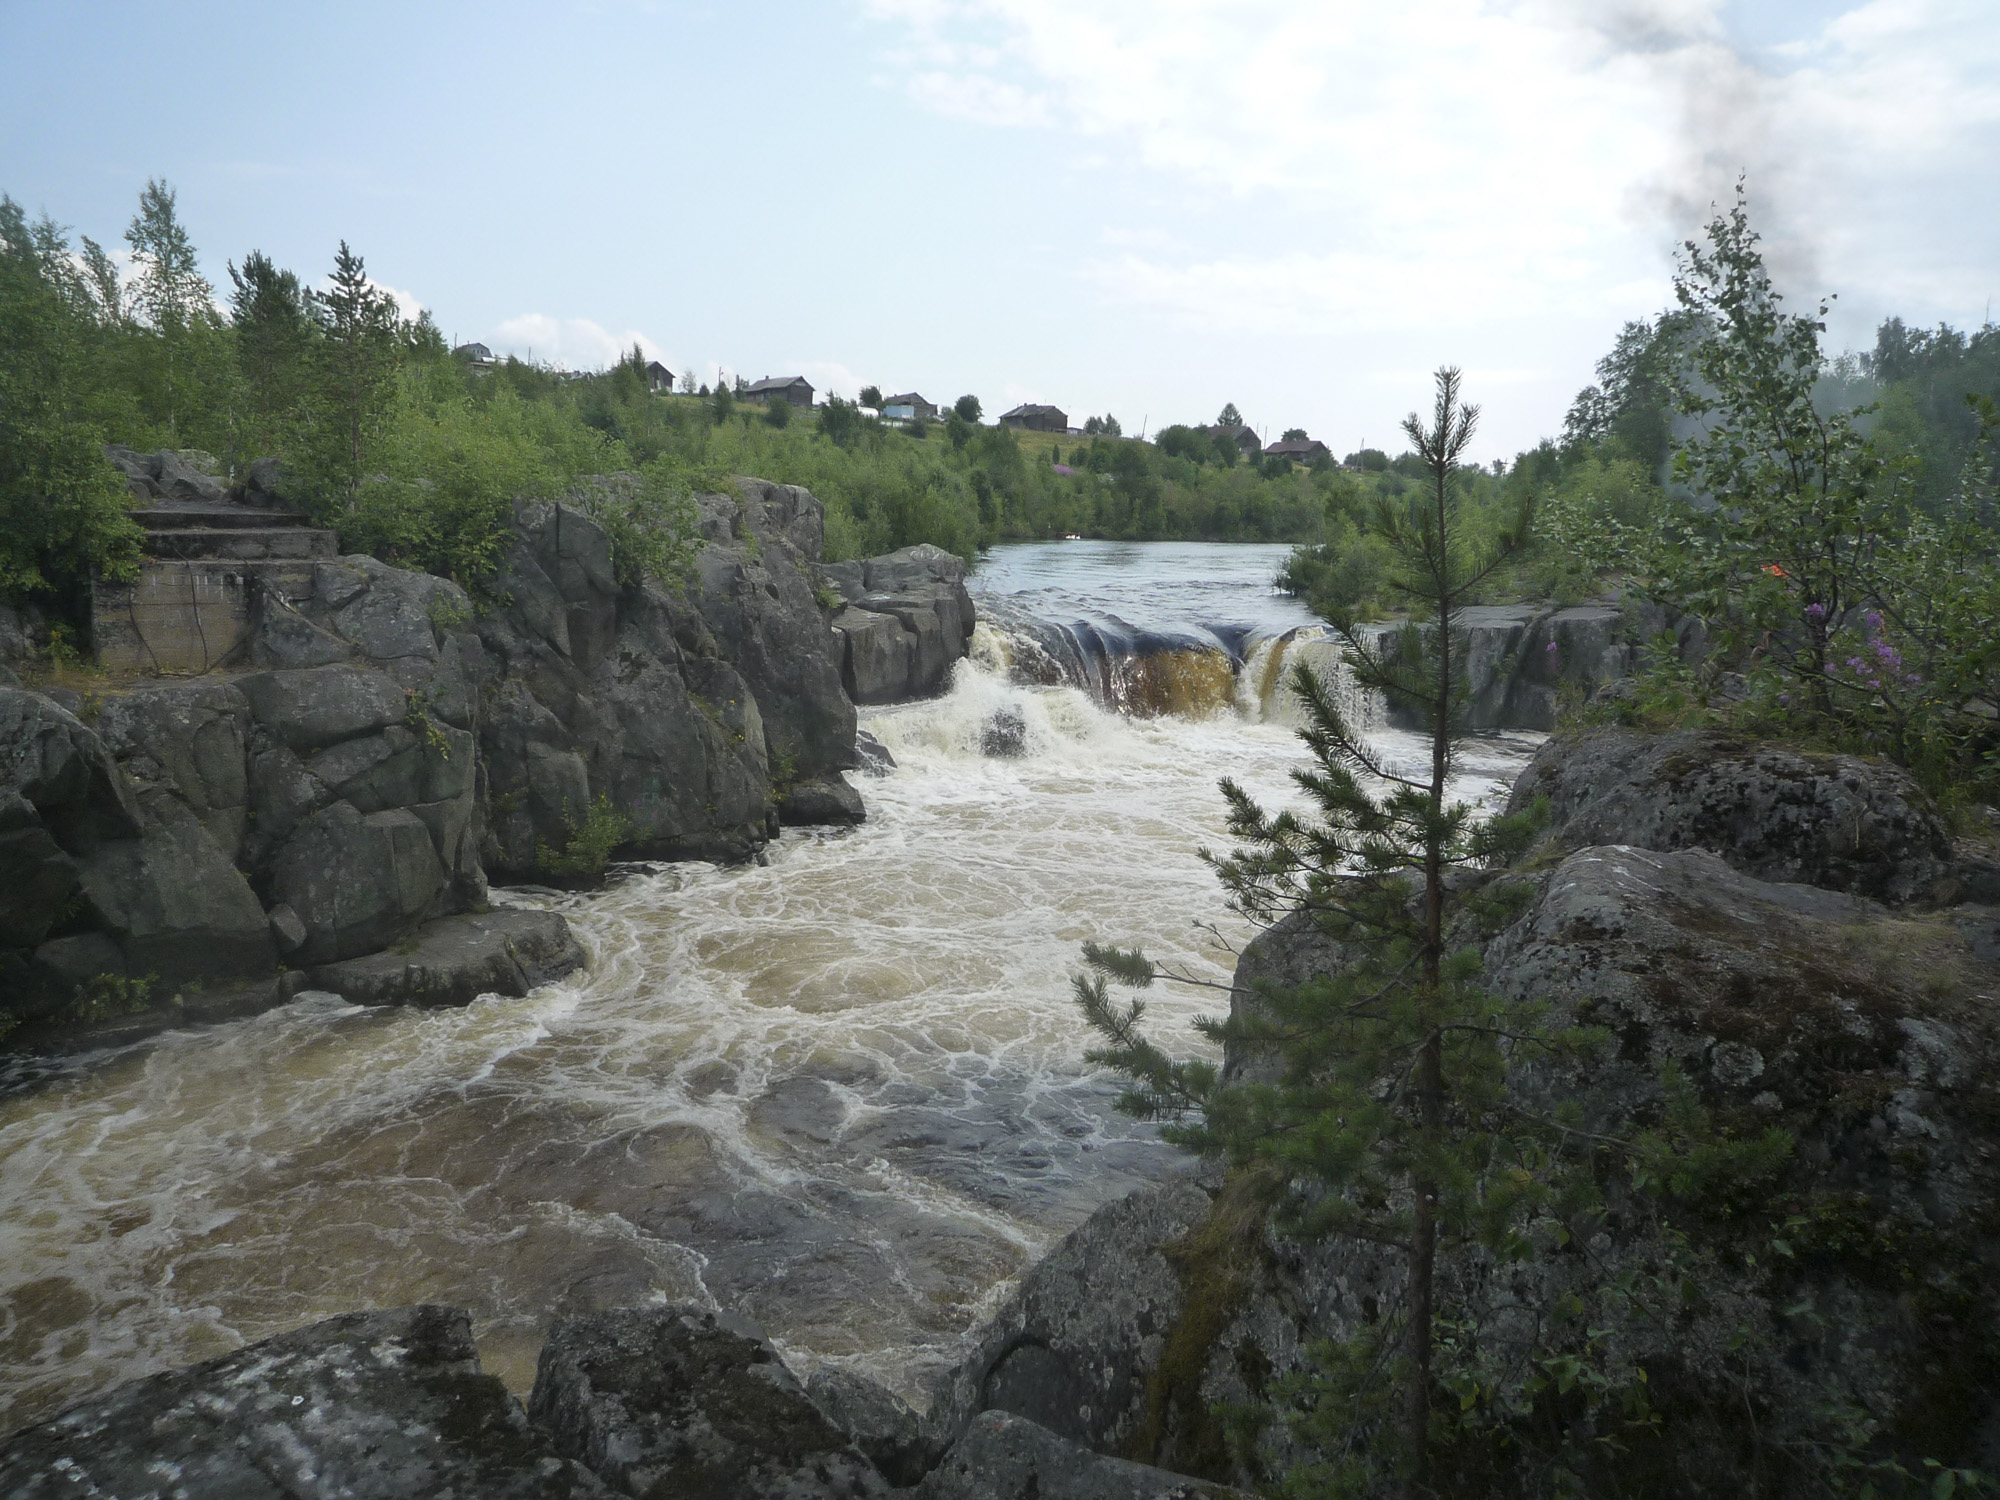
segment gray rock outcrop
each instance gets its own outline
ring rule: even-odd
[[[620,586],[612,571],[608,537],[592,520],[564,506],[524,508],[501,577],[510,602],[478,623],[491,669],[480,732],[493,812],[484,855],[495,872],[531,875],[541,846],[561,850],[598,795],[629,825],[622,847],[647,857],[746,857],[776,832],[782,788],[814,780],[832,787],[856,761],[854,709],[841,689],[835,643],[812,591],[820,540],[820,506],[806,490],[745,480],[736,496],[698,496],[703,542],[689,586]],[[792,816],[825,811],[837,821],[858,821],[858,801],[850,792]]]
[[[1547,840],[1564,849],[1594,844],[1627,844],[1654,850],[1710,848],[1737,869],[1766,880],[1797,882],[1900,902],[1929,894],[1947,873],[1952,857],[1950,834],[1910,774],[1887,762],[1761,744],[1715,731],[1685,731],[1658,735],[1632,729],[1604,728],[1547,742],[1517,781],[1510,810],[1547,798],[1550,818]]]
[[[557,1451],[588,1466],[620,1492],[634,1496],[700,1495],[722,1500],[824,1500],[886,1496],[889,1487],[863,1453],[818,1409],[760,1332],[746,1320],[690,1308],[625,1308],[558,1321],[543,1347],[529,1413],[551,1435]]]
[[[345,1314],[186,1369],[130,1382],[9,1439],[0,1448],[0,1493],[21,1500],[162,1500],[169,1496],[267,1500],[405,1500],[417,1496],[479,1500],[581,1500],[613,1494],[586,1468],[557,1454],[546,1434],[531,1425],[497,1378],[482,1373],[467,1314],[451,1307],[420,1306],[389,1311]]]
[[[560,918],[482,917],[489,873],[540,880],[583,832],[627,856],[745,858],[787,824],[861,822],[866,807],[843,773],[860,764],[853,706],[841,684],[842,649],[820,603],[821,506],[806,490],[743,480],[734,494],[697,497],[700,544],[682,585],[620,580],[605,529],[570,505],[522,505],[486,609],[452,582],[359,556],[302,558],[256,581],[237,673],[117,686],[92,697],[90,725],[48,696],[0,684],[0,979],[13,1020],[54,1021],[102,979],[123,1029],[267,1005],[308,980],[379,1002],[439,1003],[543,981],[581,959]],[[111,452],[137,496],[154,508],[238,503],[195,460]],[[885,563],[884,579],[908,593],[940,566],[920,550]],[[267,468],[251,472],[252,502],[278,482]],[[945,600],[943,618],[969,631],[969,615]]]
[[[966,566],[963,560],[934,546],[924,543],[876,558],[826,565],[822,572],[844,602],[831,621],[841,645],[840,670],[849,697],[857,704],[882,704],[933,696],[947,690],[952,665],[967,654],[975,621],[974,605],[965,586]]]
[[[926,1434],[937,1447],[956,1442],[976,1413],[1006,1411],[1097,1451],[1137,1457],[1131,1446],[1148,1419],[1149,1381],[1184,1307],[1181,1281],[1171,1260],[1174,1248],[1205,1221],[1211,1197],[1190,1179],[1142,1190],[1100,1210],[1037,1263],[998,1313],[982,1328],[970,1353],[934,1389],[925,1418]]]

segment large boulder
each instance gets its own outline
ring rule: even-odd
[[[967,568],[963,560],[930,544],[922,544],[880,557],[826,567],[822,573],[845,602],[831,623],[840,645],[841,672],[846,690],[855,703],[890,703],[936,695],[948,689],[952,665],[967,654],[975,622],[975,609],[964,583]]]
[[[1627,728],[1604,728],[1548,741],[1517,779],[1509,805],[1515,811],[1546,797],[1551,815],[1547,837],[1558,849],[1619,843],[1657,850],[1704,848],[1717,852],[1733,867],[1766,880],[1800,882],[1899,902],[1927,895],[1947,873],[1951,856],[1950,837],[1935,809],[1908,773],[1886,762],[1764,744],[1712,730],[1654,734]]]
[[[306,937],[291,959],[301,966],[328,963],[381,949],[411,933],[432,909],[447,880],[427,825],[409,809],[400,807],[364,815],[349,802],[337,801],[306,818],[273,857],[269,878],[275,902],[288,906],[304,925]]]
[[[102,838],[133,838],[140,834],[142,818],[133,789],[98,736],[71,713],[46,696],[20,688],[0,687],[0,786],[12,789],[33,806],[67,848]]]
[[[275,977],[278,958],[265,913],[244,877],[187,806],[163,790],[144,795],[145,823],[139,839],[98,841],[78,861],[80,887],[96,929],[116,942],[131,978],[152,978],[164,992],[186,984]]]
[[[887,1495],[888,1484],[843,1432],[816,1407],[759,1330],[744,1319],[690,1308],[651,1307],[621,1309],[560,1320],[542,1349],[529,1412],[552,1436],[557,1451],[584,1462],[621,1492],[638,1497],[697,1495],[718,1500],[829,1500]]]
[[[816,545],[808,552],[798,544],[817,542],[819,502],[800,487],[743,479],[736,495],[697,496],[705,543],[696,559],[698,591],[693,600],[718,652],[745,680],[760,709],[771,763],[780,776],[810,776],[854,765],[854,706],[843,689],[837,646],[815,592]]]
[[[41,943],[70,905],[79,885],[77,867],[42,823],[35,807],[13,788],[0,788],[0,949],[30,949]]]
[[[467,1314],[458,1308],[419,1306],[388,1311],[348,1313],[182,1370],[132,1381],[9,1438],[0,1450],[0,1492],[16,1500],[163,1500],[170,1496],[220,1500],[578,1500],[612,1493],[582,1466],[557,1454],[496,1377],[482,1373]]]
[[[246,736],[252,720],[248,700],[233,684],[198,680],[192,682],[152,684],[105,698],[93,728],[136,785],[166,787],[201,822],[219,849],[234,858],[245,835],[248,806]]]
[[[980,1411],[1008,1411],[1099,1452],[1153,1459],[1159,1432],[1147,1433],[1156,1374],[1167,1339],[1182,1317],[1186,1300],[1175,1250],[1210,1217],[1211,1196],[1189,1178],[1144,1189],[1100,1210],[1037,1263],[999,1312],[982,1328],[969,1354],[933,1390],[925,1421],[927,1436],[938,1447],[954,1442]]]

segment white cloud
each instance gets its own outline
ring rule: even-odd
[[[678,374],[682,367],[648,336],[632,328],[616,334],[588,318],[557,318],[543,313],[529,313],[505,320],[494,329],[488,341],[496,351],[563,369],[595,370],[612,366],[637,344],[649,359],[658,359]]]
[[[368,283],[373,289],[390,297],[396,306],[399,317],[407,321],[415,321],[424,309],[424,304],[420,302],[414,294],[371,279]]]
[[[1977,189],[2000,161],[2000,16],[1986,0],[1868,0],[1777,48],[1750,55],[1731,45],[1723,0],[1233,0],[862,0],[866,13],[897,28],[890,54],[898,84],[924,109],[999,128],[1056,132],[1080,174],[1093,156],[1127,179],[1143,168],[1156,222],[1120,223],[1073,253],[1070,271],[1104,299],[1205,327],[1261,334],[1454,335],[1468,365],[1583,376],[1619,321],[1664,307],[1671,251],[1746,174],[1772,267],[1795,295],[1844,290],[1839,336],[1866,342],[1883,311],[1967,319],[2000,278],[2000,212]]]

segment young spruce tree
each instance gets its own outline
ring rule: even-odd
[[[328,465],[340,475],[350,493],[362,478],[366,448],[387,415],[394,389],[399,353],[399,320],[394,300],[367,277],[364,261],[342,240],[328,290],[314,295],[322,335],[318,341],[321,364],[320,391],[334,439]]]
[[[1531,517],[1525,505],[1498,536],[1479,545],[1460,524],[1458,482],[1478,412],[1460,401],[1460,371],[1440,370],[1431,420],[1412,414],[1403,425],[1426,472],[1420,492],[1379,502],[1371,523],[1395,557],[1393,582],[1416,624],[1369,634],[1352,617],[1333,620],[1355,681],[1416,708],[1427,728],[1428,766],[1395,763],[1346,720],[1326,685],[1302,664],[1288,682],[1304,706],[1311,765],[1293,774],[1314,812],[1267,812],[1233,781],[1222,782],[1238,850],[1210,861],[1236,909],[1261,925],[1312,923],[1335,941],[1346,965],[1299,986],[1240,995],[1232,1018],[1199,1023],[1210,1039],[1282,1060],[1271,1081],[1227,1081],[1206,1061],[1175,1061],[1140,1032],[1144,1000],[1118,1006],[1106,981],[1143,987],[1158,979],[1187,979],[1132,952],[1087,945],[1076,998],[1107,1044],[1090,1054],[1132,1080],[1120,1108],[1167,1123],[1167,1138],[1254,1172],[1282,1196],[1286,1227],[1310,1237],[1343,1236],[1399,1252],[1407,1268],[1401,1303],[1376,1343],[1382,1374],[1400,1387],[1388,1430],[1351,1445],[1336,1484],[1396,1469],[1408,1494],[1429,1494],[1439,1310],[1433,1283],[1441,1245],[1470,1242],[1520,1254],[1519,1226],[1546,1189],[1503,1093],[1509,1045],[1542,1037],[1536,1012],[1500,1001],[1480,988],[1477,950],[1452,946],[1460,909],[1477,883],[1453,878],[1518,850],[1532,832],[1529,818],[1484,818],[1447,795],[1461,742],[1467,697],[1461,612],[1480,583],[1523,546]]]

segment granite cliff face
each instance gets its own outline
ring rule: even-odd
[[[0,1001],[27,1042],[84,1019],[132,1029],[256,1010],[310,984],[380,1001],[465,999],[487,987],[520,992],[582,961],[558,916],[488,909],[488,877],[536,881],[597,809],[621,828],[614,852],[629,857],[751,858],[786,823],[860,821],[865,808],[842,772],[858,764],[854,707],[841,685],[842,645],[820,600],[821,507],[805,490],[744,480],[735,494],[699,497],[701,540],[692,576],[679,585],[620,584],[605,531],[576,508],[524,505],[490,598],[481,606],[452,582],[352,555],[303,564],[287,588],[259,582],[238,670],[106,687],[88,697],[0,685]]]

